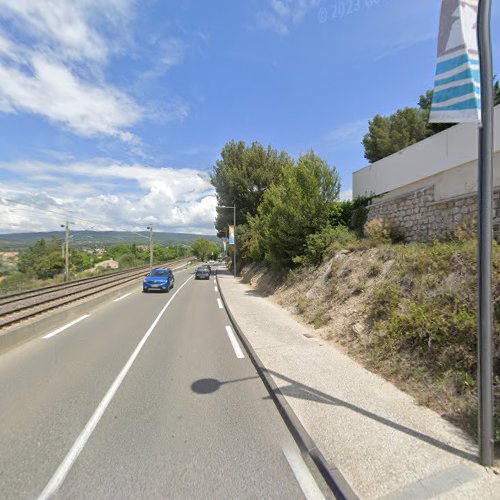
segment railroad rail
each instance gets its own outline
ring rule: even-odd
[[[119,286],[134,280],[144,275],[144,272],[149,270],[149,265],[137,268],[115,272],[96,277],[87,278],[18,293],[9,295],[0,296],[0,329],[4,328],[18,322],[22,321],[82,299]],[[154,267],[158,268],[187,262],[191,259],[178,259]]]

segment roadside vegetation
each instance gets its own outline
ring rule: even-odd
[[[340,182],[337,170],[311,151],[295,159],[284,153],[255,144],[250,147],[232,141],[226,148],[238,150],[238,161],[228,160],[225,154],[213,169],[212,179],[220,204],[244,207],[236,230],[242,278],[314,327],[319,335],[347,352],[370,369],[382,375],[471,434],[476,434],[477,390],[476,380],[477,324],[476,246],[475,233],[465,227],[430,244],[407,243],[401,228],[380,220],[367,221],[369,199],[339,202]],[[495,332],[496,345],[500,346],[500,247],[496,243],[494,248]],[[261,168],[273,157],[275,172],[264,179],[255,166],[255,151],[260,151]],[[495,383],[497,440],[500,444],[500,379],[498,375]],[[225,224],[232,224],[232,216],[220,212],[216,223],[223,236]],[[495,373],[500,376],[500,349],[495,351]]]
[[[219,245],[212,241],[200,237],[196,239],[193,243],[191,248],[194,255],[201,261],[205,261],[209,259],[216,259],[220,253],[221,249]]]
[[[0,293],[11,293],[63,282],[65,262],[63,255],[63,241],[55,237],[49,240],[41,239],[19,254],[15,259],[11,257],[2,261],[0,268]],[[74,248],[70,249],[70,270],[71,280],[104,274],[114,271],[104,267],[100,267],[99,263],[110,260],[117,261],[119,270],[142,266],[149,263],[149,245],[119,244],[98,250],[92,249],[85,250]],[[184,246],[165,247],[154,245],[154,263],[156,264],[183,257],[191,254],[191,248]]]

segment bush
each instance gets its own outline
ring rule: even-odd
[[[371,361],[387,375],[392,367],[397,366],[399,371],[396,379],[404,384],[412,378],[417,394],[425,394],[428,402],[432,402],[432,407],[451,416],[471,432],[469,417],[475,413],[477,357],[477,316],[476,243],[470,241],[452,242],[437,242],[431,245],[413,244],[396,247],[394,254],[395,261],[390,273],[386,273],[371,293],[368,314],[373,324],[372,357]],[[495,346],[500,343],[500,248],[494,244],[493,251],[494,276],[493,280],[494,330]],[[496,421],[500,424],[500,386],[497,381],[495,396],[496,400]],[[495,372],[500,366],[500,350],[494,352]],[[422,381],[416,380],[417,370],[423,375]]]
[[[120,269],[125,269],[142,266],[144,263],[143,261],[132,254],[124,254],[120,256],[119,256],[118,260]]]
[[[354,208],[352,201],[342,201],[333,203],[331,208],[330,223],[333,227],[341,225],[347,227],[351,224],[351,220]]]
[[[262,235],[262,220],[257,216],[253,217],[248,215],[248,225],[238,226],[239,242],[238,248],[240,251],[240,260],[247,262],[263,262],[265,254]]]
[[[326,255],[332,250],[349,249],[353,249],[356,245],[358,241],[357,235],[346,227],[342,226],[332,227],[327,225],[322,231],[308,236],[306,242],[306,249],[305,254],[294,259],[295,263],[304,264],[302,263],[315,265],[321,263]]]
[[[378,241],[389,242],[389,231],[387,226],[382,219],[377,218],[373,219],[366,224],[364,228],[364,233],[367,238],[372,239]]]
[[[366,223],[369,211],[368,207],[373,197],[357,197],[352,203],[350,219],[348,224],[349,228],[355,232],[359,237],[363,236],[363,230]]]
[[[365,225],[364,230],[365,236],[377,242],[382,242],[403,243],[405,240],[405,236],[403,230],[396,224],[390,221],[384,220],[377,218],[370,221]]]

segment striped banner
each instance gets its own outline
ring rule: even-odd
[[[438,123],[450,123],[473,122],[477,123],[481,121],[481,96],[479,62],[477,39],[477,24],[478,0],[442,0],[440,27],[438,42],[438,58],[430,118],[429,122]]]

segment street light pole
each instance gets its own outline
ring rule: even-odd
[[[234,278],[236,278],[237,272],[237,254],[236,233],[236,203],[234,203],[233,210],[233,215],[234,235]]]
[[[494,103],[492,49],[490,28],[491,20],[491,0],[479,0],[477,28],[481,84],[481,123],[479,127],[479,177],[478,181],[479,207],[478,291],[478,322],[479,326],[478,353],[479,409],[479,456],[482,466],[492,466],[494,461],[494,415],[493,382],[493,341],[492,332],[493,320],[492,297],[492,272],[493,182],[493,113]]]
[[[147,227],[147,228],[149,231],[149,235],[150,255],[150,273],[151,273],[153,265],[153,228],[152,224]]]

